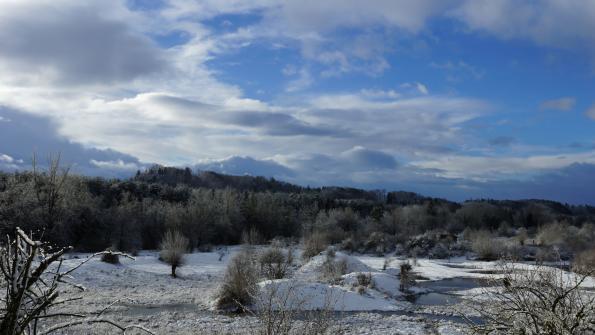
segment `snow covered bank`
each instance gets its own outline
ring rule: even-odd
[[[264,281],[259,284],[261,290],[260,297],[257,304],[261,304],[271,302],[276,310],[280,308],[295,310],[321,310],[344,311],[396,311],[405,309],[411,306],[409,303],[388,298],[374,290],[369,290],[363,294],[352,291],[343,286],[335,285],[329,285],[321,283],[312,283],[287,279],[282,280]]]

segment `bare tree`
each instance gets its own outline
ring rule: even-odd
[[[40,172],[37,165],[37,159],[35,153],[32,158],[34,188],[37,199],[43,210],[43,217],[45,225],[48,230],[52,229],[56,221],[60,211],[60,205],[63,198],[63,190],[70,168],[61,168],[61,154],[59,153],[48,157],[48,166],[46,172]]]
[[[171,273],[172,277],[176,278],[176,268],[184,264],[184,255],[188,248],[189,242],[187,238],[183,236],[180,232],[176,231],[168,231],[164,236],[161,245],[161,249],[160,258],[165,262],[171,265]]]
[[[554,335],[595,334],[595,295],[580,287],[589,275],[580,275],[547,266],[541,266],[530,268],[505,262],[501,270],[505,275],[501,278],[492,278],[488,286],[482,293],[479,303],[472,307],[480,314],[485,323],[480,325],[471,323],[471,329],[477,334],[524,334],[528,335],[547,334]]]
[[[17,228],[15,240],[8,240],[6,246],[0,248],[0,270],[2,274],[2,285],[6,293],[0,298],[0,311],[2,315],[0,322],[0,335],[38,334],[38,324],[43,319],[46,324],[55,318],[70,317],[70,321],[52,325],[42,330],[39,334],[48,334],[58,330],[71,327],[80,324],[107,323],[123,331],[134,328],[151,332],[138,325],[124,326],[102,317],[104,310],[94,315],[87,315],[80,313],[68,313],[56,311],[56,307],[74,302],[82,299],[83,295],[76,295],[62,299],[60,295],[70,288],[83,293],[84,287],[71,281],[71,274],[94,257],[103,253],[92,255],[75,266],[64,270],[62,256],[71,248],[62,248],[53,252],[48,252],[47,245],[39,241],[35,241],[21,230]]]

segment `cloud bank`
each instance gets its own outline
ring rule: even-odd
[[[452,89],[440,89],[424,79],[384,78],[386,72],[407,70],[396,68],[394,58],[410,51],[429,55],[430,44],[445,46],[434,26],[446,20],[460,35],[485,35],[500,41],[517,41],[594,56],[595,4],[579,0],[509,1],[468,0],[372,1],[218,1],[165,0],[148,7],[143,1],[0,0],[0,169],[20,169],[28,164],[31,153],[61,152],[79,172],[94,175],[125,176],[151,163],[211,169],[226,173],[264,175],[310,185],[336,184],[391,189],[408,189],[460,199],[481,194],[492,195],[559,197],[547,190],[562,190],[555,180],[579,187],[578,178],[585,178],[595,162],[593,148],[560,148],[525,143],[513,130],[520,125],[506,126],[499,114],[502,105]],[[467,78],[483,81],[487,72],[463,60],[426,60],[429,68],[446,72],[450,83]],[[259,73],[230,78],[220,65],[234,66],[230,56],[245,53],[256,60],[268,57]],[[584,106],[575,96],[554,97],[539,104],[539,109],[571,112]],[[251,91],[252,79],[275,80],[278,93]],[[587,190],[559,195],[574,201],[591,194]],[[586,107],[586,116],[595,120],[595,107]]]

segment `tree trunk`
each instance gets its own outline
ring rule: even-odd
[[[174,278],[178,277],[176,275],[176,267],[177,267],[176,265],[172,265],[171,272],[172,270],[171,274],[173,278]]]

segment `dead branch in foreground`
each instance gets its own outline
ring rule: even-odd
[[[501,270],[504,276],[498,278],[494,277],[489,284],[477,298],[478,304],[472,307],[480,314],[485,323],[480,325],[472,323],[471,328],[474,333],[481,334],[515,334],[532,335],[541,334],[558,335],[595,334],[595,293],[585,290],[582,286],[590,277],[586,274],[577,274],[546,266],[537,266],[531,267],[513,263],[503,263]]]
[[[62,248],[52,252],[47,252],[47,245],[40,241],[36,241],[18,228],[14,240],[8,239],[6,245],[0,249],[0,268],[2,281],[0,286],[4,286],[5,293],[0,298],[0,311],[2,315],[0,322],[0,335],[41,334],[48,334],[63,329],[82,324],[92,324],[99,323],[108,324],[120,330],[124,333],[131,329],[138,329],[152,334],[152,332],[139,325],[121,325],[111,320],[100,317],[106,309],[95,315],[88,315],[80,313],[69,313],[55,312],[55,307],[62,305],[73,303],[82,299],[82,293],[86,290],[83,286],[73,282],[71,274],[93,258],[106,252],[101,252],[91,255],[73,267],[64,270],[63,261],[63,255],[72,248]],[[48,320],[65,317],[71,319],[40,330],[39,320],[48,325]],[[67,290],[74,290],[81,293],[73,297],[61,299],[61,294]],[[123,253],[117,253],[122,256],[133,258]]]

